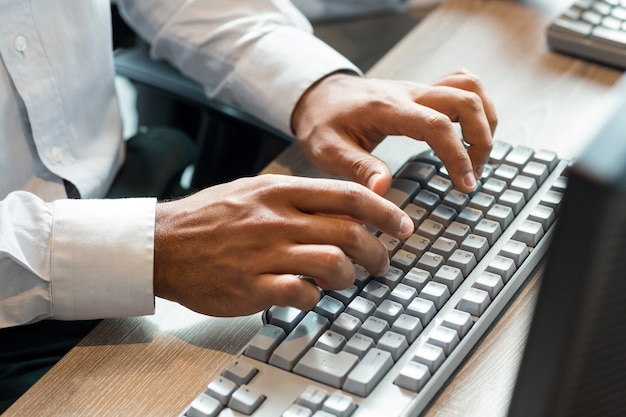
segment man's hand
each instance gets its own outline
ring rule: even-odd
[[[345,176],[366,186],[379,194],[384,194],[390,186],[391,175],[386,164],[369,153],[388,135],[403,135],[427,142],[444,163],[454,184],[460,191],[469,192],[475,187],[475,180],[480,177],[483,167],[487,163],[492,144],[492,135],[497,123],[497,119],[494,107],[477,77],[463,70],[459,70],[430,85],[424,85],[401,81],[370,79],[339,73],[328,76],[307,90],[297,105],[292,116],[292,125],[306,155],[319,169],[332,174]],[[460,122],[464,140],[470,145],[467,150],[463,147],[452,122]]]
[[[298,277],[302,275],[315,277],[317,285],[325,289],[342,289],[351,285],[356,279],[352,259],[375,275],[383,275],[389,265],[387,250],[376,237],[361,225],[368,224],[397,238],[406,239],[413,231],[413,223],[405,213],[394,205],[361,185],[348,181],[264,175],[209,188],[184,199],[157,204],[156,215],[154,271],[154,286],[156,295],[178,302],[201,313],[219,316],[245,315],[260,311],[272,305],[290,305],[303,309],[311,309],[319,300],[319,292],[311,283]]]

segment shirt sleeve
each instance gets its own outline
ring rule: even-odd
[[[154,298],[152,280],[155,213],[156,199],[82,200],[60,200],[48,203],[30,193],[20,191],[9,194],[0,204],[0,282],[2,289],[0,296],[0,327],[10,327],[49,318],[64,320],[77,320],[152,314],[154,310]]]
[[[166,59],[185,74],[202,84],[207,95],[247,111],[288,134],[292,134],[290,123],[291,115],[300,97],[313,83],[334,72],[344,71],[362,74],[354,64],[319,39],[314,36],[311,25],[289,1],[252,0],[232,2],[169,0],[150,0],[146,1],[116,0],[122,16],[151,46],[152,56],[157,59]]]

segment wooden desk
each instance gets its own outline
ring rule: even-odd
[[[461,65],[479,74],[496,102],[500,118],[497,137],[511,142],[552,149],[569,158],[576,155],[603,109],[611,105],[605,94],[622,73],[618,71],[551,53],[545,47],[544,30],[548,21],[568,4],[569,0],[512,2],[480,0],[449,0],[434,11],[370,71],[369,76],[429,82]],[[127,415],[178,415],[260,327],[260,316],[229,319],[202,317],[170,302],[157,300],[157,314],[151,317],[106,320],[6,412],[6,416],[40,415],[44,416]],[[520,294],[427,412],[427,416],[505,416],[523,347],[538,284],[536,275]],[[410,153],[423,149],[423,145],[403,138],[390,138],[374,151],[396,169]],[[300,154],[297,146],[292,146],[264,171],[304,175],[318,175]]]

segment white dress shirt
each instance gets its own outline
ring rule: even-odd
[[[155,199],[102,200],[125,156],[115,89],[109,0],[0,0],[0,227],[0,328],[47,319],[73,320],[151,314],[155,308],[152,282]],[[352,64],[312,35],[310,25],[287,0],[117,0],[120,10],[137,32],[151,43],[153,57],[168,60],[205,86],[208,95],[240,107],[290,134],[290,115],[302,92],[322,77],[337,70],[359,71]],[[67,199],[65,182],[75,185],[82,199]]]

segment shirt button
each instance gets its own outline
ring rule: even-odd
[[[26,50],[28,43],[27,45],[27,40],[24,35],[19,35],[15,37],[14,41],[14,45],[15,49],[19,52],[23,52]]]
[[[59,163],[63,162],[63,151],[60,147],[56,146],[55,146],[50,149],[50,154],[54,162]]]

